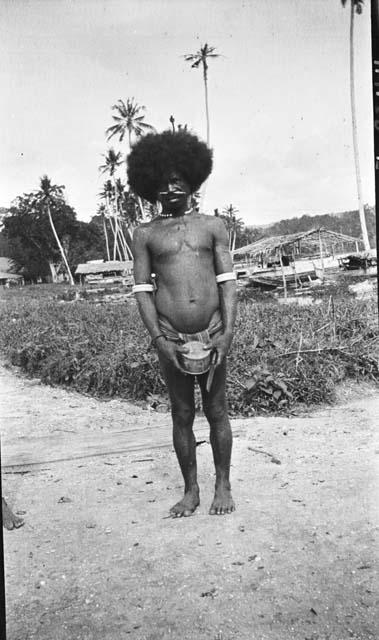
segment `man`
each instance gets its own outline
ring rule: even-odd
[[[192,428],[195,414],[194,397],[194,377],[186,372],[182,357],[188,350],[186,342],[197,340],[203,342],[205,351],[211,347],[215,366],[212,381],[207,371],[197,376],[201,391],[204,413],[210,425],[210,437],[216,473],[215,494],[209,513],[219,515],[233,512],[235,507],[231,492],[229,475],[232,445],[232,435],[228,417],[225,392],[226,374],[226,357],[231,344],[236,312],[236,284],[228,244],[228,235],[221,219],[196,213],[192,207],[193,195],[210,174],[212,167],[212,154],[208,147],[195,136],[185,131],[174,132],[166,131],[161,134],[150,134],[142,138],[133,148],[128,158],[128,177],[130,186],[139,196],[161,205],[162,213],[150,222],[139,226],[134,233],[134,290],[142,319],[157,349],[161,370],[168,388],[171,404],[174,446],[184,480],[184,497],[169,510],[173,517],[190,516],[200,504],[196,462],[196,443]]]

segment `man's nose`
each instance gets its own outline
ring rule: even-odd
[[[176,189],[176,183],[172,182],[174,183],[168,183],[168,192],[174,192]]]

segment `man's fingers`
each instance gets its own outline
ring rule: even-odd
[[[180,363],[176,357],[174,357],[173,360],[173,362],[175,366],[179,371],[185,375],[187,375],[187,373],[182,367]]]
[[[181,353],[188,353],[189,351],[189,350],[188,346],[184,345],[180,345],[182,346],[179,346],[175,349]]]

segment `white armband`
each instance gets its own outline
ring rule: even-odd
[[[232,280],[236,280],[236,276],[235,272],[225,272],[227,273],[223,273],[216,276],[216,280],[217,284],[227,281]]]
[[[154,291],[154,287],[153,285],[148,283],[143,283],[145,284],[138,284],[134,285],[132,289],[133,293],[144,292],[152,292]]]

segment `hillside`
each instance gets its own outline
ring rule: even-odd
[[[316,227],[325,227],[326,229],[352,236],[357,238],[361,236],[361,231],[358,210],[336,213],[312,215],[305,215],[279,221],[268,225],[252,226],[246,226],[238,236],[238,240],[236,246],[240,247],[263,238],[307,231]],[[367,228],[371,247],[376,247],[376,224],[374,207],[366,206],[365,208]]]

